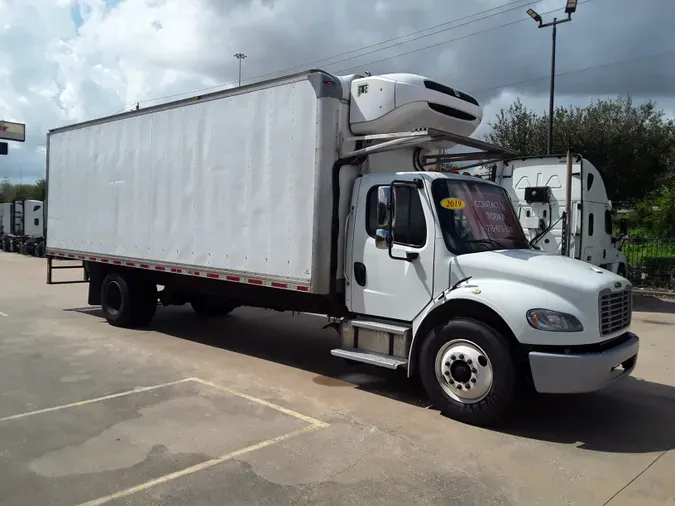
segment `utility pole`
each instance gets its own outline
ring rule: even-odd
[[[533,9],[528,9],[527,14],[537,23],[539,28],[552,27],[552,46],[551,69],[549,105],[548,132],[547,154],[552,154],[553,136],[554,95],[555,91],[555,69],[557,25],[563,23],[571,21],[571,15],[576,11],[578,0],[567,0],[565,11],[568,17],[561,20],[554,18],[552,22],[547,23],[543,23],[542,17]]]
[[[239,88],[241,86],[242,68],[242,60],[248,57],[243,53],[237,53],[233,55],[233,56],[239,60],[239,73],[238,84]]]

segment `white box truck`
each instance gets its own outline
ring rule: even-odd
[[[119,326],[148,325],[159,305],[190,303],[199,316],[224,315],[240,305],[326,314],[332,319],[343,344],[331,352],[334,356],[420,375],[431,400],[447,415],[472,424],[489,424],[506,415],[527,383],[542,393],[579,393],[599,390],[634,370],[639,340],[631,331],[631,286],[624,278],[581,261],[530,249],[505,189],[473,177],[424,171],[423,156],[461,144],[495,159],[515,156],[512,152],[469,138],[483,117],[475,98],[433,80],[410,74],[341,77],[317,70],[51,130],[47,140],[47,227],[48,283],[55,258],[84,261],[91,305],[100,305],[109,323]]]

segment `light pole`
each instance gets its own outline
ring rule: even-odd
[[[239,73],[238,86],[241,86],[242,64],[242,61],[248,56],[243,53],[237,53],[233,55],[233,56],[239,60]]]
[[[547,152],[549,155],[552,153],[553,135],[554,94],[555,90],[555,71],[556,43],[557,25],[563,23],[571,21],[571,15],[576,11],[578,0],[567,0],[565,11],[568,17],[561,20],[554,18],[552,22],[547,23],[543,23],[542,17],[535,11],[531,8],[527,10],[528,15],[537,23],[539,28],[552,26],[552,48],[551,69],[550,88],[549,107],[548,130],[548,139]]]

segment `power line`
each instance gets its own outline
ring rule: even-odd
[[[556,77],[560,77],[583,72],[599,68],[604,68],[631,62],[654,58],[670,54],[675,53],[675,49],[648,55],[644,55],[606,63],[594,65],[563,72],[555,73]],[[528,20],[528,17],[518,20],[500,25],[435,44],[371,62],[364,65],[370,65],[398,57],[403,56],[466,38],[472,36],[491,31]],[[470,91],[473,94],[500,89],[527,83],[550,79],[550,75],[512,82],[496,86]],[[220,87],[220,86],[152,99],[147,99],[146,101],[163,99],[203,91]],[[352,67],[336,72],[341,73],[358,67]],[[541,13],[548,14],[557,11],[558,9],[555,9]],[[578,3],[588,3],[594,0],[583,0]]]
[[[555,74],[556,77],[560,77],[596,69],[600,68],[604,68],[625,63],[655,58],[675,53],[675,49],[653,54],[634,57],[602,64],[598,64],[586,67],[576,69]],[[511,86],[549,79],[550,79],[550,75],[534,78],[509,83],[497,86],[470,91],[469,93],[475,94],[483,92],[506,88]]]
[[[385,61],[433,48],[477,35],[489,32],[526,21],[531,20],[529,16],[527,18],[523,18],[475,32],[451,39],[443,41],[437,43],[394,55],[377,60],[343,69],[336,72],[338,74],[346,72],[366,66],[376,64]],[[543,15],[555,12],[561,9],[553,9],[548,11],[541,13]],[[586,0],[584,1],[580,1],[579,4],[585,4],[594,0]]]
[[[368,49],[387,43],[396,41],[431,30],[471,18],[515,4],[526,3],[471,20],[467,22],[449,27],[426,34],[364,53],[325,64],[332,65],[364,56],[412,42],[457,28],[471,24],[537,3],[539,1],[523,0],[513,0],[504,4],[439,24],[422,29],[345,52],[322,58],[303,64],[284,68],[258,75],[244,80],[244,82],[252,81],[282,73],[286,73],[297,69],[308,68],[322,62]],[[217,85],[189,91],[138,101],[141,103],[178,97],[217,89],[228,86],[238,84],[237,80]]]
[[[326,64],[327,65],[332,65],[382,51],[387,49],[419,40],[453,29],[465,26],[502,14],[512,11],[522,9],[524,6],[536,3],[538,1],[529,1],[528,3],[485,16],[460,24],[454,26],[415,37],[409,40],[403,41],[370,51],[351,57],[346,58]],[[425,31],[434,28],[432,27],[421,31]],[[467,18],[459,18],[463,20]],[[380,43],[381,44],[387,41]]]
[[[293,70],[309,67],[325,61],[330,60],[375,47],[387,43],[396,41],[450,24],[466,20],[470,18],[519,3],[527,0],[513,0],[504,4],[445,22],[389,39],[378,42],[345,52],[322,58],[303,64],[294,66],[263,74],[249,80],[255,79]],[[393,47],[411,42],[462,26],[480,21],[484,19],[515,10],[531,4],[538,3],[539,0],[528,0],[525,4],[502,11],[470,21],[466,23],[450,27],[404,41],[338,61],[324,64],[331,65],[377,52]]]

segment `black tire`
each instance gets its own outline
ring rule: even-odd
[[[191,306],[195,313],[201,318],[213,318],[227,315],[234,310],[236,306],[229,304],[218,299],[218,298],[204,297],[195,298],[191,302]]]
[[[153,319],[157,305],[157,294],[156,285],[130,275],[126,275],[118,273],[111,273],[106,276],[101,286],[101,306],[108,323],[116,327],[131,328],[146,325]]]
[[[508,342],[493,329],[479,321],[461,318],[452,320],[440,330],[431,332],[427,335],[420,352],[420,376],[426,391],[434,405],[446,416],[468,424],[481,426],[490,425],[505,418],[516,399],[517,383],[516,369]],[[487,388],[484,397],[467,402],[454,398],[446,391],[437,377],[436,366],[437,356],[444,347],[451,349],[460,342],[469,343],[485,354],[477,366],[473,360],[470,365],[458,360],[459,366],[466,369],[458,369],[462,373],[470,374],[470,380],[462,379],[471,387],[476,385],[474,381],[482,372],[477,370],[485,367],[486,375],[491,372],[492,376],[491,386]],[[469,389],[463,388],[461,382],[448,383],[454,378],[451,367],[445,368],[446,387],[450,392],[454,389],[464,390],[454,395],[469,395]],[[441,367],[450,363],[441,361]]]
[[[105,318],[110,325],[123,328],[132,326],[132,314],[131,291],[126,277],[116,273],[111,273],[105,277],[101,287],[101,305]]]

